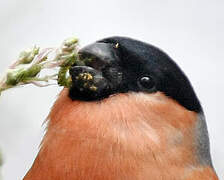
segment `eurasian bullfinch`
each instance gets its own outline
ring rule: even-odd
[[[72,88],[62,90],[48,117],[48,128],[41,144],[40,152],[23,180],[214,180],[218,179],[212,164],[209,147],[209,139],[204,114],[199,101],[188,79],[174,61],[165,53],[152,45],[132,39],[123,37],[111,37],[96,42],[83,48],[79,52],[80,59],[85,61],[85,65],[75,64],[70,70],[72,81]]]

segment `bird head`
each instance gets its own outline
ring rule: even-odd
[[[112,37],[100,40],[83,48],[79,52],[80,59],[85,60],[85,66],[74,66],[69,70],[72,78],[72,86],[69,94],[70,98],[74,100],[76,99],[88,101],[94,101],[101,100],[110,96],[121,93],[136,92],[143,92],[150,93],[161,92],[175,100],[187,109],[193,111],[198,112],[202,111],[202,109],[198,99],[189,81],[183,72],[169,56],[161,50],[156,47],[146,43],[132,39],[123,37]]]

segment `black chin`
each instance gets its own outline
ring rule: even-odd
[[[90,91],[81,91],[74,86],[69,89],[69,96],[72,100],[89,101],[99,101],[104,99],[108,97],[109,97],[110,94],[106,91],[105,92],[97,93],[96,92],[94,93]]]

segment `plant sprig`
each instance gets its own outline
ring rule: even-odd
[[[49,48],[41,49],[35,46],[32,48],[21,52],[18,58],[5,72],[0,79],[0,93],[8,89],[20,86],[27,84],[33,84],[37,86],[48,86],[52,84],[51,81],[56,81],[59,86],[71,87],[71,79],[68,73],[69,68],[78,60],[78,39],[73,37],[65,40],[59,48]],[[44,69],[52,69],[57,72],[50,75],[48,70],[45,75],[40,76]]]

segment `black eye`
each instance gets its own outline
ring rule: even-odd
[[[140,78],[138,83],[139,83],[140,86],[147,89],[152,89],[155,85],[155,83],[153,79],[149,76],[144,76]]]

